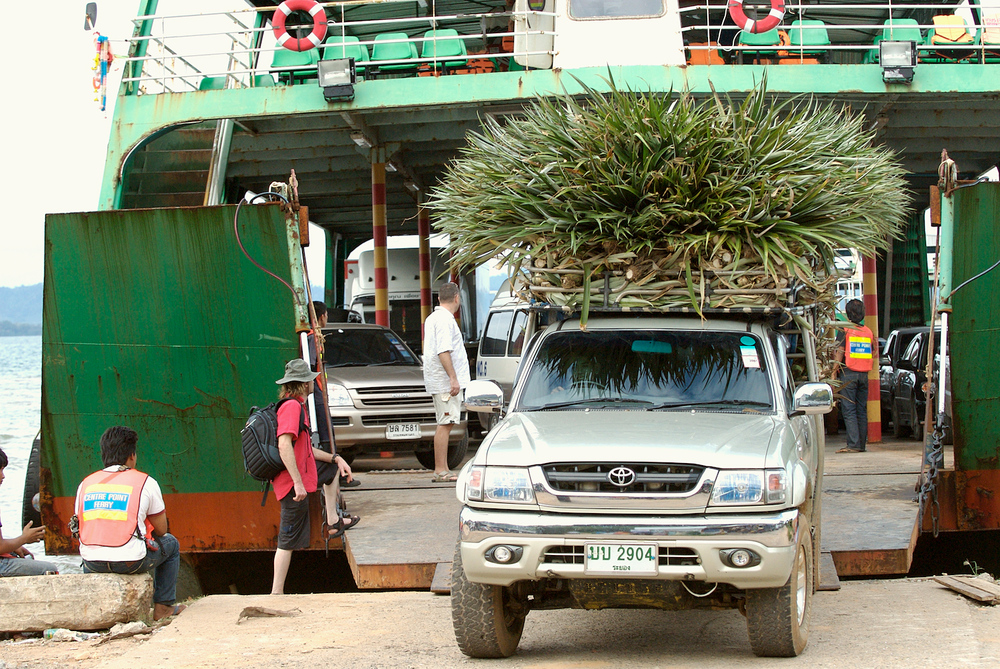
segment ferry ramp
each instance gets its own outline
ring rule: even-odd
[[[914,489],[921,469],[922,443],[888,438],[882,443],[869,445],[867,454],[836,454],[845,444],[843,434],[827,436],[823,500],[820,574],[822,589],[839,589],[839,577],[871,577],[901,575],[908,572],[919,533]],[[433,484],[431,471],[406,468],[417,461],[395,459],[393,465],[404,469],[375,469],[358,473],[363,485],[343,493],[350,512],[363,518],[357,529],[345,533],[344,548],[357,586],[363,590],[406,589],[450,591],[450,566],[458,533],[458,516],[460,507],[451,484]],[[358,460],[356,470],[365,470],[367,461]],[[946,451],[946,463],[952,458]],[[376,461],[375,467],[386,466]]]

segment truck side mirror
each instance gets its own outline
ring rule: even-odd
[[[795,389],[793,400],[793,409],[790,415],[816,415],[825,414],[831,411],[833,406],[833,392],[831,386],[826,383],[807,383]]]
[[[479,412],[499,412],[503,405],[503,391],[495,382],[486,380],[473,380],[468,385],[465,395],[465,406],[468,411]]]

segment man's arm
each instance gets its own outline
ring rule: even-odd
[[[278,447],[280,456],[283,464],[293,480],[294,494],[293,500],[297,502],[305,498],[307,494],[298,469],[294,451],[294,447],[291,434],[286,433],[278,436]]]
[[[154,536],[161,536],[167,534],[169,530],[167,518],[165,510],[154,515],[150,515],[146,518],[153,527]]]
[[[443,368],[448,375],[450,380],[450,395],[454,397],[461,393],[461,387],[454,368],[450,351],[443,351],[437,355]]]

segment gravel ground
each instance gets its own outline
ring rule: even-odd
[[[506,668],[697,667],[701,669],[742,667],[911,667],[919,665],[989,667],[1000,666],[1000,608],[975,604],[927,579],[844,581],[841,591],[816,593],[809,644],[803,655],[791,660],[757,659],[750,650],[743,618],[735,611],[668,612],[633,610],[584,611],[572,610],[532,612],[528,617],[517,655],[507,660],[491,661]],[[143,663],[166,668],[303,667],[325,666],[376,669],[486,666],[492,662],[467,659],[457,650],[452,630],[449,598],[422,592],[382,592],[283,596],[279,597],[221,595],[202,598],[154,635],[96,645],[97,641],[62,643],[43,640],[0,643],[0,669],[63,667],[129,669]],[[236,619],[247,605],[297,611],[295,617]]]

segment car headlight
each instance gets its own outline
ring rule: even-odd
[[[534,497],[528,470],[524,468],[508,467],[489,467],[475,466],[470,469],[466,485],[466,495],[468,500],[514,503],[534,503]]]
[[[785,502],[788,497],[787,474],[782,468],[772,470],[721,470],[713,487],[711,505],[738,505],[769,504]]]
[[[353,406],[353,401],[346,387],[339,384],[331,383],[327,383],[327,402],[329,407],[348,407]]]

